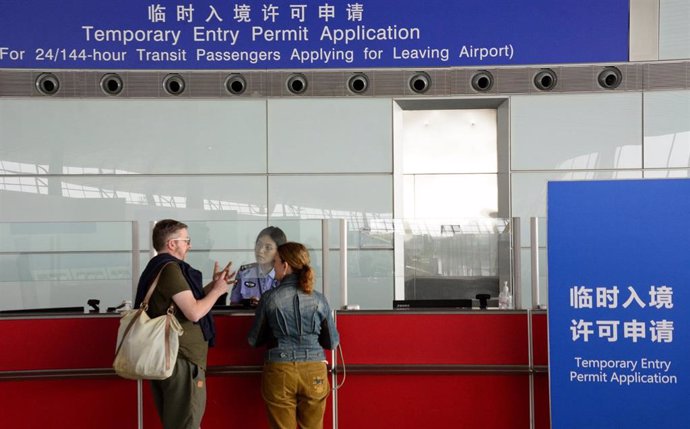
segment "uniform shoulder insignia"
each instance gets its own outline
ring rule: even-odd
[[[257,266],[259,264],[256,262],[253,263],[241,265],[238,271],[243,271],[249,269],[250,269]]]

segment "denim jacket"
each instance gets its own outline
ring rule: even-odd
[[[268,362],[297,362],[325,360],[324,348],[329,349],[335,348],[339,342],[339,337],[330,308],[323,294],[315,291],[308,295],[299,289],[297,275],[285,276],[278,287],[264,294],[257,308],[253,325],[248,335],[248,343],[255,347],[266,344],[268,348],[264,358]]]

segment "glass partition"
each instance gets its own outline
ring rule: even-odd
[[[134,227],[131,222],[56,222],[50,223],[28,222],[0,223],[0,311],[65,307],[70,308],[86,307],[89,299],[99,299],[101,308],[118,305],[132,295],[133,251],[133,235]]]
[[[293,219],[208,221],[183,220],[189,227],[192,246],[186,261],[203,273],[204,284],[211,280],[215,260],[222,266],[231,260],[235,269],[257,262],[254,249],[258,233],[269,225],[281,228],[289,241],[302,242],[308,247],[317,276],[317,290],[324,292],[334,309],[346,304],[355,305],[362,309],[391,310],[394,300],[430,300],[473,299],[477,308],[476,294],[490,294],[489,306],[495,306],[500,287],[507,281],[512,288],[512,258],[510,221],[503,219],[484,218],[478,219],[432,220],[369,219],[350,223],[339,219]],[[0,224],[0,311],[84,307],[83,311],[89,311],[88,300],[100,300],[100,313],[132,299],[140,273],[154,253],[150,241],[153,222],[12,222]]]
[[[403,221],[404,263],[404,295],[397,299],[414,300],[450,300],[467,299],[476,300],[478,294],[486,294],[490,296],[489,306],[493,306],[503,284],[511,285],[511,241],[509,221],[505,219],[485,218],[471,219],[441,220],[411,220]]]

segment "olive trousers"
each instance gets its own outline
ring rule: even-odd
[[[296,423],[300,429],[322,429],[326,403],[330,390],[326,362],[319,361],[317,362],[268,362],[264,364],[261,389],[262,396],[266,404],[270,427],[274,429],[295,429]]]
[[[156,407],[164,429],[198,429],[205,411],[206,399],[206,388],[205,371],[186,359],[178,357],[176,361],[173,373],[167,380],[151,380],[151,387]]]

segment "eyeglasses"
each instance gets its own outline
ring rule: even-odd
[[[182,241],[186,242],[187,245],[190,245],[191,243],[191,238],[174,238],[167,241]]]

